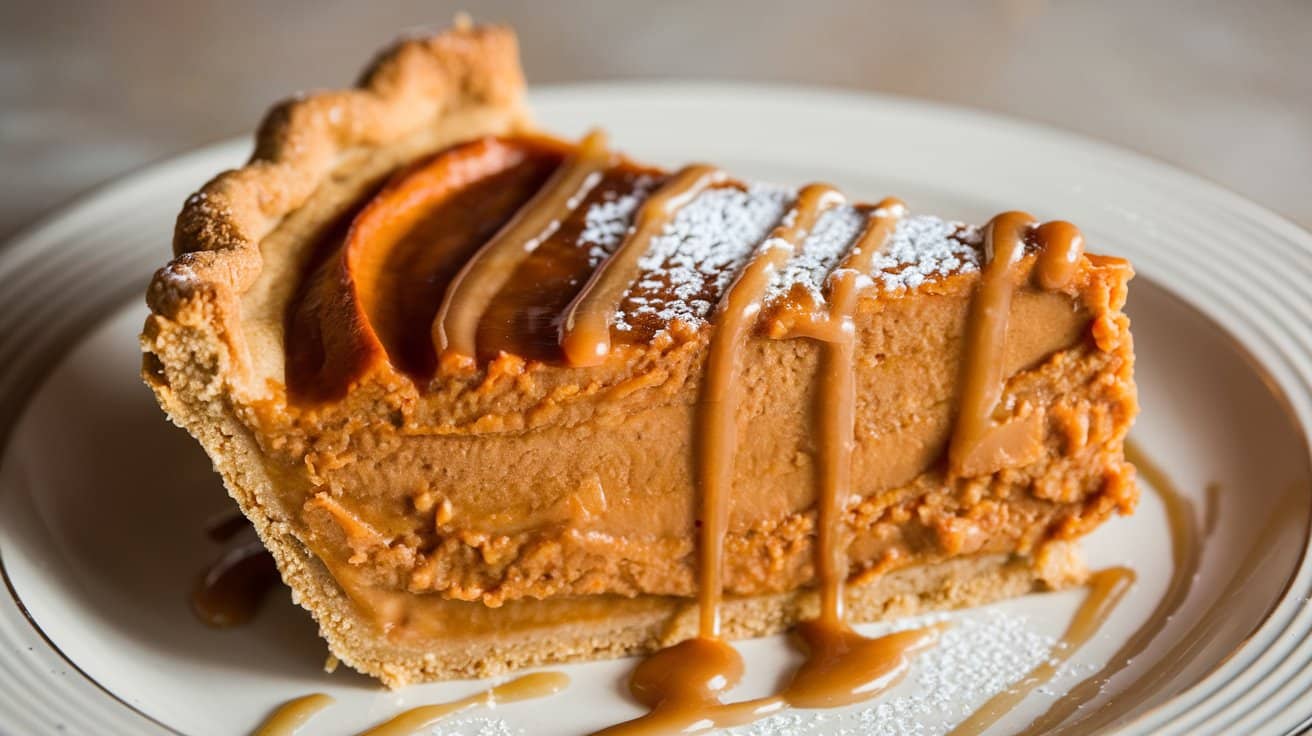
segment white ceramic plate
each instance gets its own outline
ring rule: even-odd
[[[974,221],[1015,206],[1080,224],[1095,250],[1130,257],[1140,273],[1131,295],[1143,413],[1133,435],[1194,502],[1202,535],[1197,573],[1182,580],[1187,594],[1168,622],[1063,728],[1083,733],[1100,727],[1124,733],[1287,733],[1312,713],[1304,694],[1312,684],[1312,571],[1305,567],[1312,491],[1308,431],[1312,416],[1312,236],[1222,190],[1126,152],[1036,126],[905,100],[783,88],[661,84],[559,88],[537,93],[534,103],[545,126],[571,135],[599,122],[632,154],[659,162],[711,159],[742,175],[794,183],[821,178],[869,200],[895,192],[916,209]],[[306,736],[351,733],[407,705],[458,697],[482,685],[446,682],[388,694],[353,672],[321,673],[324,651],[308,618],[280,592],[250,628],[210,631],[192,620],[184,595],[199,567],[216,552],[199,530],[230,504],[196,444],[166,423],[139,379],[135,334],[145,313],[138,300],[150,271],[166,259],[173,217],[185,196],[216,171],[241,162],[248,144],[233,141],[153,166],[67,208],[0,251],[0,550],[8,592],[0,592],[0,730],[20,734],[244,734],[276,703],[310,691],[330,692],[339,702],[304,729]],[[843,711],[790,713],[744,731],[755,733],[937,733],[964,716],[1045,656],[1083,595],[1075,591],[1028,598],[950,616],[955,625],[939,649],[920,658],[906,681],[877,701]],[[1129,564],[1140,579],[1103,629],[1048,686],[1033,694],[993,733],[1015,732],[1117,656],[1162,599],[1174,576],[1164,506],[1147,488],[1137,514],[1105,525],[1087,543],[1093,565]],[[504,706],[443,725],[435,732],[577,734],[638,714],[621,687],[631,661],[564,666],[574,684],[552,699]],[[742,643],[751,677],[737,691],[745,697],[768,691],[793,660],[781,638]]]

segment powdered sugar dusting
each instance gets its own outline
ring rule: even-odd
[[[652,178],[644,176],[636,179],[634,191],[622,194],[607,190],[603,199],[592,204],[585,213],[583,229],[578,239],[582,242],[590,244],[588,255],[590,266],[595,267],[618,247],[631,228],[634,215],[640,205],[651,192],[655,182]]]
[[[743,189],[733,187],[715,188],[702,193],[679,211],[660,236],[654,239],[639,264],[643,273],[623,303],[615,321],[616,329],[628,330],[640,323],[666,324],[677,319],[694,326],[704,323],[716,300],[752,253],[782,216],[793,195],[791,190],[765,185],[753,185]]]
[[[424,733],[433,736],[520,736],[525,733],[523,729],[512,727],[503,720],[484,716],[476,716],[457,719],[448,719],[440,722]]]
[[[641,275],[618,310],[613,327],[621,331],[635,330],[640,324],[654,333],[676,319],[696,328],[707,320],[718,298],[773,226],[780,223],[796,193],[791,189],[754,183],[746,187],[721,187],[704,192],[680,210],[640,261]],[[981,258],[979,229],[930,215],[903,217],[885,247],[872,259],[871,281],[884,292],[893,293],[916,289],[931,279],[978,270]],[[865,228],[870,214],[864,206],[842,205],[822,213],[795,256],[771,279],[766,296],[767,303],[780,299],[799,286],[821,302],[824,282]],[[610,194],[587,209],[580,241],[587,244],[590,264],[595,267],[619,246],[632,226],[633,216],[654,187],[654,179],[644,177],[632,193]]]
[[[876,630],[881,634],[920,626],[937,621],[952,620],[952,627],[943,633],[938,645],[917,657],[906,683],[885,698],[878,698],[862,708],[839,711],[811,711],[793,710],[729,731],[742,736],[783,736],[819,734],[893,736],[931,736],[945,733],[993,696],[1017,682],[1048,657],[1056,640],[1034,631],[1026,618],[986,609],[973,615],[949,618],[942,614],[902,620]],[[1053,682],[1083,679],[1097,667],[1066,664],[1059,671]]]
[[[796,285],[802,285],[818,302],[821,298],[821,288],[828,274],[839,262],[851,243],[864,229],[868,216],[855,207],[843,205],[824,212],[818,219],[812,232],[807,236],[797,254],[773,278],[767,291],[766,299],[767,303],[786,294]]]
[[[932,216],[921,215],[902,218],[886,246],[874,257],[872,265],[872,278],[887,291],[914,289],[933,278],[978,270],[982,258],[978,245],[982,242],[979,229]]]

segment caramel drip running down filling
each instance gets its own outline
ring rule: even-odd
[[[852,318],[861,281],[874,256],[890,236],[904,208],[897,200],[885,200],[876,210],[868,226],[833,275],[830,284],[833,305],[823,321],[833,327],[824,374],[825,389],[817,419],[822,440],[821,529],[817,543],[817,562],[822,590],[821,616],[797,627],[809,655],[781,694],[727,705],[719,698],[741,679],[743,664],[737,652],[720,638],[720,612],[722,543],[736,441],[735,428],[740,351],[756,316],[770,275],[793,255],[822,213],[843,201],[830,186],[813,185],[802,190],[792,211],[771,235],[723,298],[708,361],[699,439],[703,517],[699,591],[700,635],[657,653],[640,664],[630,682],[634,697],[652,710],[646,716],[601,732],[612,736],[698,731],[750,722],[789,705],[808,708],[833,707],[869,699],[898,681],[906,672],[912,654],[937,642],[939,628],[933,627],[869,639],[850,629],[842,620],[842,586],[846,576],[845,549],[837,536],[843,501],[850,492],[854,394]]]
[[[822,213],[843,203],[842,195],[829,185],[813,184],[802,189],[790,211],[762,243],[717,305],[714,334],[709,349],[696,429],[697,479],[701,508],[698,572],[699,635],[650,656],[637,668],[631,680],[631,692],[653,711],[647,716],[611,729],[607,733],[646,734],[688,729],[704,723],[707,727],[727,727],[741,718],[754,719],[760,710],[781,707],[782,702],[723,705],[718,695],[739,683],[743,666],[739,653],[721,638],[723,547],[737,439],[736,419],[742,347],[757,319],[771,276],[790,259]]]
[[[1036,239],[1041,246],[1034,268],[1035,281],[1040,288],[1051,291],[1062,289],[1071,282],[1078,268],[1079,261],[1084,251],[1084,239],[1079,229],[1071,223],[1063,221],[1050,221],[1039,226],[1034,232]]]
[[[716,329],[709,348],[696,430],[697,484],[702,506],[699,553],[699,577],[700,637],[717,639],[720,635],[720,604],[722,596],[723,546],[737,441],[736,415],[740,397],[739,386],[742,349],[762,307],[762,300],[772,275],[790,259],[822,213],[844,202],[840,193],[829,185],[812,184],[799,191],[796,203],[758,249],[718,304],[715,317]]]
[[[691,165],[681,170],[644,202],[634,217],[634,224],[619,247],[601,264],[566,310],[561,328],[560,343],[568,363],[577,366],[593,366],[603,361],[611,349],[610,328],[621,301],[638,274],[640,260],[647,251],[653,238],[659,236],[679,210],[708,188],[726,180],[726,175],[718,169],[705,165]]]
[[[854,356],[856,335],[853,320],[859,292],[875,255],[884,247],[905,211],[904,203],[891,198],[879,203],[864,231],[829,278],[829,311],[821,319],[813,319],[807,324],[824,326],[809,335],[822,343],[819,401],[815,413],[819,443],[819,484],[815,562],[820,590],[820,613],[816,619],[799,624],[796,631],[808,650],[806,659],[796,672],[784,695],[790,704],[807,708],[835,707],[868,699],[898,681],[909,666],[909,655],[936,643],[940,631],[936,626],[870,639],[853,631],[844,620],[843,593],[848,573],[847,545],[841,536],[844,509],[851,492],[851,467],[854,448],[856,390]]]
[[[1016,269],[1025,255],[1027,240],[1034,239],[1039,248],[1034,277],[1042,288],[1052,290],[1064,288],[1073,277],[1083,250],[1083,239],[1077,227],[1064,222],[1051,222],[1035,228],[1035,218],[1026,213],[1013,211],[996,215],[984,228],[984,262],[967,329],[959,413],[949,449],[949,472],[958,478],[976,475],[1000,458],[1009,462],[1017,432],[1024,424],[996,425],[994,419],[1004,387],[1006,334],[1013,295],[1017,288]]]
[[[450,284],[433,324],[433,338],[440,360],[455,366],[470,367],[475,359],[478,324],[489,304],[521,262],[558,228],[563,219],[575,208],[600,179],[603,172],[612,162],[605,134],[595,129],[581,141],[577,149],[557,170],[538,193],[487,243],[467,262]]]
[[[315,693],[291,700],[280,706],[259,726],[252,732],[251,736],[290,736],[317,713],[335,702],[332,697],[321,693]]]
[[[881,202],[872,215],[866,228],[829,278],[829,313],[824,317],[824,333],[811,335],[822,342],[819,402],[815,412],[820,451],[819,465],[820,475],[817,517],[816,566],[821,596],[820,623],[832,629],[843,624],[843,588],[848,572],[846,544],[840,537],[844,506],[851,493],[851,467],[854,448],[856,385],[854,358],[856,337],[853,319],[863,278],[868,280],[868,272],[874,257],[891,237],[898,221],[905,213],[905,206],[900,200],[889,198]]]

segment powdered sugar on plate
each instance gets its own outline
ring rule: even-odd
[[[884,736],[931,736],[943,734],[970,715],[973,709],[1020,680],[1048,656],[1056,640],[1036,632],[1026,618],[988,609],[950,617],[940,614],[903,620],[867,631],[884,633],[918,627],[948,619],[953,625],[944,632],[937,646],[916,657],[902,691],[912,693],[878,698],[862,706],[836,711],[790,711],[728,731],[741,736],[863,735]],[[1054,678],[1055,682],[1089,674],[1068,662]]]

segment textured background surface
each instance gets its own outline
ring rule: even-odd
[[[1035,0],[892,2],[809,0],[802,2],[583,2],[385,0],[377,2],[284,2],[238,0],[173,3],[160,0],[0,0],[0,236],[8,235],[71,195],[149,161],[251,129],[270,102],[294,90],[347,84],[370,54],[403,28],[446,23],[458,8],[469,9],[477,19],[509,21],[518,28],[531,81],[539,83],[615,78],[716,78],[813,84],[907,95],[973,106],[1052,124],[1140,150],[1220,183],[1312,228],[1312,0],[1046,2]]]

